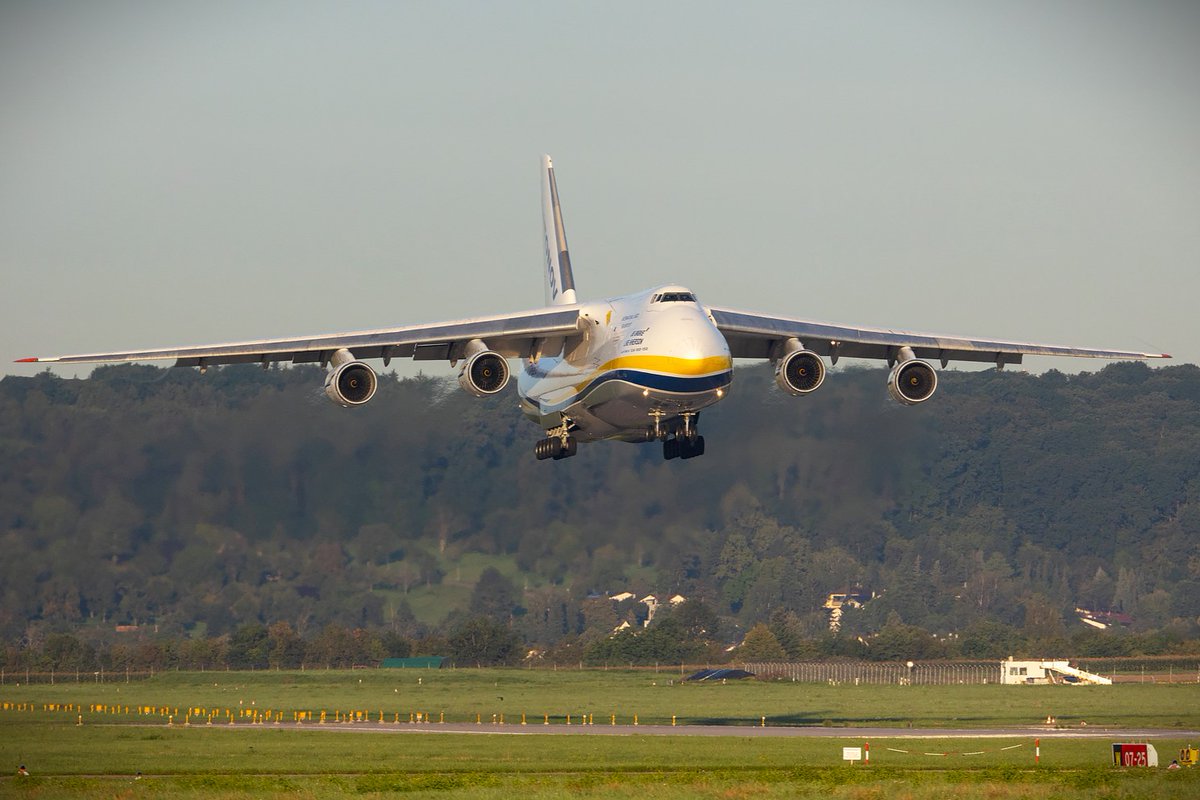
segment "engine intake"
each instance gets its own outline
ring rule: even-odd
[[[812,351],[800,349],[789,352],[776,362],[775,376],[777,385],[783,390],[794,396],[799,396],[813,392],[822,385],[826,374],[826,369],[820,357]]]
[[[488,350],[483,350],[468,357],[459,376],[459,384],[467,392],[477,397],[483,397],[495,394],[503,390],[509,381],[510,371],[506,360],[498,353]]]
[[[377,376],[368,365],[360,361],[349,361],[330,368],[325,381],[325,394],[335,403],[344,407],[361,405],[369,401],[375,393],[378,385]]]
[[[912,359],[897,364],[891,371],[888,381],[889,396],[894,400],[905,405],[915,405],[926,401],[935,393],[937,386],[937,375],[932,366],[926,362],[916,359]]]

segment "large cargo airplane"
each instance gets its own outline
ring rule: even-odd
[[[386,367],[393,358],[444,361],[458,367],[460,387],[479,398],[502,392],[510,381],[509,359],[521,359],[517,388],[521,411],[546,432],[533,448],[538,459],[561,459],[575,455],[578,443],[602,440],[662,442],[665,459],[702,456],[706,445],[697,428],[701,410],[720,401],[731,388],[733,358],[771,360],[779,388],[795,397],[816,391],[826,379],[825,358],[833,365],[842,357],[885,360],[890,368],[887,393],[900,404],[915,405],[931,399],[937,387],[937,374],[930,362],[969,361],[1019,365],[1024,355],[1070,356],[1116,359],[1170,358],[1165,354],[1096,349],[954,337],[823,323],[703,305],[685,286],[665,285],[627,296],[592,302],[578,302],[552,160],[542,157],[543,220],[545,244],[545,307],[533,311],[379,330],[202,346],[26,359],[20,361],[54,363],[109,362],[175,359],[175,367],[192,367],[244,363],[319,363],[326,368],[325,394],[343,408],[365,404],[376,394],[377,374],[363,359],[381,359]]]

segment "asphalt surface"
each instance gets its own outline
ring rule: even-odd
[[[433,734],[444,733],[492,735],[695,736],[720,737],[770,737],[867,739],[930,738],[1085,738],[1139,740],[1162,738],[1199,740],[1200,731],[1179,729],[1085,727],[1055,728],[1040,726],[1005,728],[946,728],[745,726],[681,725],[595,725],[534,724],[410,723],[374,722],[336,723],[268,723],[260,725],[233,725],[213,724],[214,728],[243,729],[248,727],[381,734]]]

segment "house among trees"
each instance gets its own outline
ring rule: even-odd
[[[653,619],[658,609],[661,604],[656,595],[650,594],[642,598],[640,602],[646,605],[648,610],[647,616],[643,623],[643,627],[647,627]],[[685,597],[679,594],[675,594],[666,602],[672,609],[687,601]]]
[[[1131,626],[1133,622],[1132,617],[1126,613],[1104,610],[1094,610],[1078,607],[1074,609],[1082,623],[1100,630],[1105,630],[1114,626],[1127,627]]]
[[[619,633],[635,627],[634,622],[638,622],[642,628],[648,627],[653,620],[661,603],[655,594],[647,594],[639,602],[646,607],[644,611],[637,609],[626,612],[625,618],[619,625],[614,628],[613,633]],[[627,591],[609,597],[609,599],[619,604],[634,598],[634,594]],[[673,609],[686,602],[686,597],[680,594],[675,594],[668,599],[667,604]]]
[[[829,594],[823,606],[830,612],[829,630],[836,633],[840,630],[843,608],[851,608],[858,609],[876,595],[861,587],[857,587],[843,589]]]
[[[647,628],[653,619],[658,607],[658,600],[655,595],[650,594],[642,598],[640,602],[647,607],[647,614],[642,626]]]

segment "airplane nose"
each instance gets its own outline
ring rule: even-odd
[[[681,317],[668,326],[663,326],[649,332],[656,335],[652,348],[661,353],[690,361],[730,358],[730,350],[724,337],[704,315],[696,314]]]

